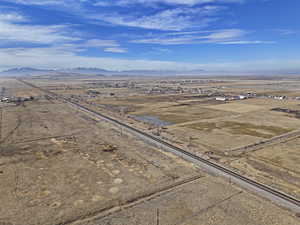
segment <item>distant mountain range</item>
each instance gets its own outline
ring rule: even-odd
[[[82,67],[62,69],[40,69],[28,67],[21,67],[19,68],[15,68],[7,70],[0,72],[0,76],[31,76],[54,75],[85,75],[108,76],[116,75],[123,76],[147,76],[170,75],[197,75],[204,72],[204,70],[179,71],[167,70],[131,70],[117,71],[107,70],[99,68],[88,68]]]
[[[32,74],[35,73],[44,72],[48,72],[51,70],[44,70],[38,69],[27,67],[23,67],[19,68],[15,68],[3,71],[0,74],[3,75],[13,75],[17,76],[20,75],[24,75],[28,73]]]
[[[278,77],[279,76],[288,77],[286,76],[296,77],[300,78],[300,71],[247,71],[242,72],[236,71],[222,71],[218,70],[214,71],[200,70],[188,70],[184,71],[170,70],[127,70],[119,71],[107,70],[99,68],[93,68],[83,67],[60,69],[41,69],[29,67],[20,67],[7,70],[0,72],[0,76],[14,77],[27,76],[90,76],[151,76],[199,76],[238,76],[257,76],[261,77],[268,76],[266,77],[274,76]]]
[[[104,75],[100,73],[107,72],[109,71],[107,71],[102,69],[94,68],[85,68],[77,67],[79,68],[61,69],[42,69],[27,67],[22,67],[18,68],[14,68],[0,72],[0,75],[5,76],[30,76],[49,75],[56,75],[54,74],[61,75],[74,75],[78,74],[78,75],[82,74],[93,75]]]

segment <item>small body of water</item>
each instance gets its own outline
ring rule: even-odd
[[[132,117],[137,120],[143,122],[157,126],[163,126],[172,125],[173,123],[166,121],[161,120],[158,118],[154,116],[144,115],[133,115],[130,117]]]

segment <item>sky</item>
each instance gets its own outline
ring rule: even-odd
[[[94,67],[112,70],[196,70],[219,71],[278,71],[287,72],[300,71],[300,0],[295,0],[0,0],[0,70],[18,67],[53,68]]]

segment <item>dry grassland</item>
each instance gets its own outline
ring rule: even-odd
[[[213,177],[199,170],[190,164],[170,154],[165,153],[142,142],[107,123],[78,112],[64,104],[55,100],[41,98],[31,102],[27,102],[22,106],[2,107],[0,162],[0,199],[3,203],[0,207],[0,223],[12,225],[29,225],[88,224],[92,225],[157,224],[157,211],[159,211],[160,224],[181,225],[223,224],[252,225],[256,224],[289,225],[300,224],[295,216],[258,197],[254,196],[219,178]],[[225,104],[215,101],[213,97],[196,94],[179,94],[153,95],[141,94],[140,90],[135,90],[120,88],[91,88],[90,83],[106,79],[102,78],[97,81],[85,79],[69,80],[30,80],[34,83],[57,93],[65,95],[86,95],[86,90],[96,90],[104,94],[115,93],[114,96],[100,96],[93,98],[81,96],[84,105],[98,109],[142,129],[148,130],[151,126],[128,117],[134,115],[148,115],[172,123],[162,131],[162,137],[194,153],[234,168],[248,176],[293,195],[299,197],[300,161],[298,152],[299,138],[234,157],[225,154],[228,150],[263,141],[296,130],[300,128],[300,119],[289,113],[272,111],[273,107],[300,110],[299,101],[290,100],[285,101],[257,98]],[[0,81],[0,86],[5,86],[11,94],[22,96],[31,95],[41,97],[42,93],[13,80]],[[258,81],[229,81],[230,88],[218,88],[224,93],[230,90],[253,90]],[[159,191],[159,195],[127,207],[127,203]],[[192,86],[217,89],[218,85],[226,86],[226,82]],[[143,86],[157,85],[155,80],[137,80]],[[195,180],[172,188],[174,184],[195,176],[200,176]],[[108,208],[114,211],[112,215],[104,214]],[[65,83],[74,89],[63,89]],[[125,107],[126,116],[119,115]],[[269,81],[263,81],[261,85],[268,85]],[[116,210],[121,204],[123,211]],[[95,103],[92,107],[87,102]]]
[[[249,112],[261,110],[263,109],[263,107],[255,105],[239,103],[227,103],[229,104],[224,104],[209,106],[207,108],[219,110],[226,111],[234,112],[239,113],[251,113]]]

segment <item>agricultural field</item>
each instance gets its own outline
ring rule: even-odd
[[[300,165],[299,167],[300,155],[299,149],[300,143],[300,138],[296,137],[283,142],[279,143],[275,145],[270,145],[252,152],[246,153],[242,158],[235,161],[231,162],[231,166],[236,168],[246,174],[250,177],[254,177],[258,180],[285,192],[295,196],[300,197]]]
[[[300,94],[300,82],[296,80],[254,80],[222,78],[206,79],[162,78],[121,78],[116,78],[107,80],[103,77],[95,80],[74,80],[69,83],[64,80],[46,81],[36,80],[32,81],[43,87],[66,85],[73,87],[73,94],[78,94],[74,98],[82,102],[92,109],[107,113],[136,127],[155,134],[159,134],[162,138],[180,146],[195,154],[218,162],[234,168],[241,172],[284,190],[295,196],[300,196],[296,190],[300,179],[296,174],[300,172],[296,165],[300,163],[297,157],[290,162],[293,169],[287,169],[288,173],[293,173],[293,179],[273,180],[271,184],[267,179],[261,179],[260,174],[254,175],[244,170],[245,164],[249,161],[248,150],[244,153],[242,149],[271,140],[270,146],[261,146],[269,148],[277,146],[278,142],[272,143],[275,138],[283,136],[285,141],[289,140],[289,134],[297,133],[300,128],[300,101],[296,99]],[[223,101],[216,101],[216,96],[225,96],[244,95],[248,93],[255,93],[254,97],[241,100]],[[100,93],[94,96],[82,95],[82,92],[92,87]],[[251,156],[252,164],[262,164],[262,158]],[[276,167],[271,170],[265,169],[265,177],[274,171],[281,170]],[[274,99],[274,95],[285,95],[287,99],[280,100]],[[65,96],[70,96],[68,91],[53,90]],[[256,168],[265,167],[266,164],[272,167],[272,163],[264,158],[264,165]],[[288,160],[289,154],[281,154],[282,160]],[[274,155],[273,150],[269,150],[270,155]],[[290,186],[294,188],[284,188]]]
[[[27,86],[19,81],[10,79],[0,81],[0,88],[5,87],[5,95],[24,97],[33,96],[34,100],[21,103],[1,103],[0,194],[0,225],[73,224],[110,225],[133,224],[162,224],[178,225],[197,224],[250,224],[280,224],[292,225],[299,224],[298,216],[275,205],[221,178],[210,175],[193,165],[171,154],[149,145],[134,137],[117,127],[75,109],[63,102],[48,96],[41,90]],[[121,80],[117,78],[107,81],[103,78],[96,80],[76,79],[48,80],[35,78],[26,80],[47,90],[71,99],[100,112],[105,113],[140,129],[157,135],[196,154],[235,169],[241,173],[284,191],[295,196],[299,196],[299,156],[297,150],[299,140],[297,136],[276,145],[268,145],[254,151],[241,152],[234,154],[235,149],[240,147],[297,131],[300,121],[295,114],[271,110],[277,108],[300,109],[299,104],[296,100],[286,101],[258,98],[229,102],[216,101],[213,92],[222,90],[218,85],[232,84],[236,81],[212,82],[204,81],[192,83],[172,79],[164,80],[143,79]],[[186,91],[201,88],[203,93],[169,93],[149,94],[148,90],[157,87],[158,83],[164,87],[182,86]],[[124,82],[130,86],[123,87]],[[121,87],[115,87],[118,83]]]

